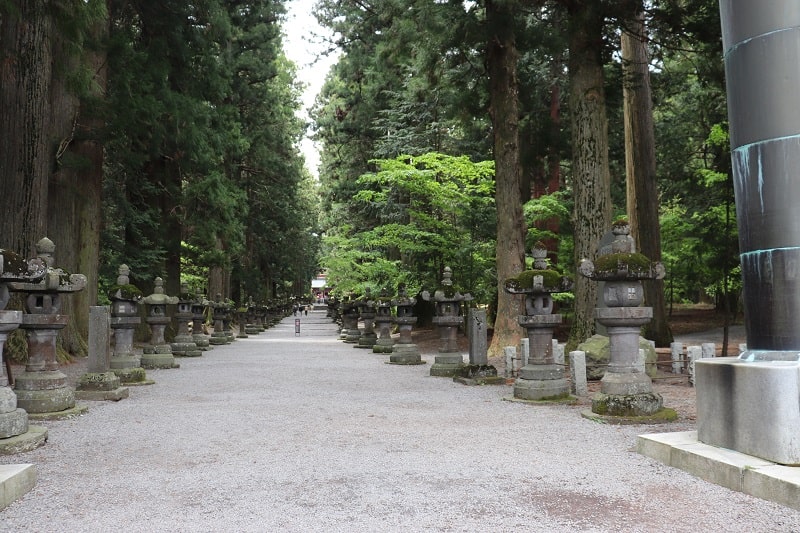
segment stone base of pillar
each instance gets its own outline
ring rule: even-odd
[[[521,368],[519,375],[514,384],[514,398],[522,400],[549,401],[569,398],[569,385],[562,367],[552,364],[544,364],[534,365],[530,364]]]
[[[797,351],[747,350],[738,357],[722,357],[697,360],[695,370],[697,417],[697,440],[704,444],[732,450],[784,465],[800,466],[800,441],[797,437],[800,424],[800,410],[797,405],[800,394],[800,364]]]
[[[255,335],[259,334],[262,330],[256,326],[252,324],[247,324],[244,330],[247,335]]]
[[[358,348],[371,349],[376,345],[377,341],[377,336],[374,334],[364,334],[359,337],[357,345],[354,347]]]
[[[118,377],[119,377],[122,385],[128,386],[151,385],[155,383],[155,381],[147,379],[145,369],[141,367],[133,367],[131,368],[112,368],[112,372]]]
[[[421,356],[417,346],[414,344],[395,344],[389,360],[389,364],[426,364],[426,362],[421,360]]]
[[[215,332],[210,335],[209,341],[209,345],[223,345],[229,343],[227,336],[224,332]]]
[[[361,336],[361,331],[357,329],[348,329],[343,342],[350,344],[357,344]]]
[[[210,350],[209,336],[202,334],[192,334],[192,340],[198,348],[202,351],[206,351]]]
[[[660,394],[649,392],[647,393],[623,395],[607,394],[600,392],[595,395],[592,399],[592,406],[591,411],[596,414],[614,417],[633,417],[650,416],[662,410],[663,406],[663,400]]]
[[[99,373],[90,373],[84,374],[79,380],[75,392],[75,398],[81,400],[106,401],[117,401],[129,397],[129,388],[121,386],[121,380],[113,371]]]
[[[53,412],[33,413],[29,412],[28,414],[29,420],[35,420],[39,421],[46,420],[63,420],[73,418],[88,412],[88,407],[84,405],[79,405],[77,404],[71,408],[60,411]]]
[[[430,376],[441,377],[453,377],[462,375],[465,367],[463,360],[463,355],[460,353],[441,353],[436,354],[434,362],[431,367],[430,372]]]
[[[426,361],[422,361],[418,348],[415,344],[395,344],[393,347],[392,354],[388,362],[389,364],[408,365],[415,365],[426,364]]]
[[[193,341],[191,337],[185,338],[176,336],[173,343],[170,344],[173,356],[188,357],[197,357],[202,356],[202,352]]]
[[[394,344],[393,340],[389,339],[388,341],[384,340],[378,339],[373,347],[372,345],[373,353],[392,353],[394,350]]]
[[[179,368],[180,366],[175,360],[169,345],[161,345],[163,346],[150,347],[145,349],[140,361],[141,367],[145,369],[164,369]]]
[[[471,386],[480,385],[502,385],[506,383],[505,378],[498,376],[497,369],[491,365],[479,365],[471,364],[465,366],[463,370],[463,375],[454,377],[453,380],[458,383]]]
[[[27,432],[11,437],[0,439],[0,455],[12,455],[27,452],[39,447],[47,441],[48,433],[46,428],[39,426],[28,426]]]

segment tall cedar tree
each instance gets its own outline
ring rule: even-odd
[[[604,14],[601,3],[594,0],[571,0],[566,3],[568,11],[569,59],[568,63],[570,84],[569,105],[571,118],[573,191],[575,201],[573,214],[574,232],[574,261],[576,265],[584,258],[595,260],[601,237],[610,228],[612,208],[610,192],[610,177],[608,157],[608,136],[602,55],[603,45]],[[575,276],[575,314],[568,345],[574,346],[592,335],[594,331],[594,310],[597,300],[597,283],[582,276]]]
[[[637,0],[633,14],[624,21],[625,27],[621,34],[621,51],[623,72],[625,153],[627,194],[627,212],[638,251],[654,261],[661,261],[661,248],[653,114],[646,32],[643,3]],[[668,346],[672,341],[672,335],[667,321],[663,280],[644,281],[645,304],[653,308],[653,319],[645,328],[645,336],[655,342],[657,346]]]
[[[519,139],[519,113],[517,67],[518,54],[515,41],[514,20],[518,6],[513,2],[498,2],[486,0],[486,12],[489,37],[487,48],[487,61],[489,77],[490,111],[493,125],[497,216],[496,268],[497,276],[498,305],[491,345],[489,349],[490,355],[499,355],[504,346],[517,344],[520,335],[517,317],[521,314],[519,298],[504,291],[505,280],[519,274],[524,268],[525,229],[522,209],[520,185],[521,175]]]

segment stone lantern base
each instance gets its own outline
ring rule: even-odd
[[[430,370],[430,375],[437,377],[454,377],[463,375],[464,369],[465,367],[462,353],[439,353],[435,355],[435,359]]]
[[[392,352],[389,359],[388,364],[407,365],[415,365],[426,364],[426,362],[421,360],[421,355],[416,344],[395,344],[392,348]]]
[[[520,369],[519,375],[514,384],[514,398],[524,400],[549,400],[561,398],[566,398],[569,394],[569,384],[565,377],[563,368],[555,364],[528,364]]]
[[[150,346],[145,348],[140,360],[141,367],[145,369],[166,369],[179,368],[180,364],[176,362],[170,345],[166,345]]]

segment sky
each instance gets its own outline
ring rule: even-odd
[[[327,46],[319,42],[320,38],[314,36],[329,34],[327,30],[318,25],[312,13],[312,9],[316,0],[291,0],[286,4],[287,12],[286,21],[284,25],[284,50],[287,57],[295,63],[298,70],[297,74],[300,81],[307,85],[302,98],[303,106],[302,115],[305,120],[309,120],[308,111],[313,104],[316,96],[320,91],[330,67],[334,64],[337,58],[333,56],[325,57],[322,53]],[[317,146],[307,137],[301,144],[301,151],[305,157],[307,167],[313,175],[318,176],[319,156]]]

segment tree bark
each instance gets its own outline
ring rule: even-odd
[[[632,232],[638,251],[654,261],[661,261],[659,212],[656,167],[655,143],[649,70],[643,4],[638,0],[634,15],[626,23],[626,27],[621,35],[621,44],[623,76],[625,154],[627,195],[627,210]],[[668,324],[665,305],[663,280],[644,281],[645,304],[653,308],[653,319],[644,329],[645,336],[654,341],[658,347],[669,346],[673,338]]]
[[[610,176],[608,157],[608,138],[602,55],[603,15],[600,3],[593,1],[576,1],[568,4],[569,20],[569,101],[572,135],[572,172],[574,199],[573,221],[574,225],[574,261],[576,265],[584,258],[596,259],[599,242],[603,234],[610,229],[611,217]],[[594,310],[597,304],[597,283],[582,276],[575,276],[575,313],[567,347],[573,347],[594,333]]]
[[[519,115],[517,65],[518,56],[513,25],[515,6],[513,2],[502,2],[486,1],[487,22],[491,28],[488,46],[487,59],[489,73],[490,107],[494,136],[497,224],[496,264],[497,276],[498,305],[489,355],[495,356],[500,354],[504,346],[517,344],[522,333],[516,319],[521,313],[521,303],[519,298],[504,291],[505,279],[518,275],[524,268],[524,244],[525,229],[520,191],[521,175],[519,143]]]

